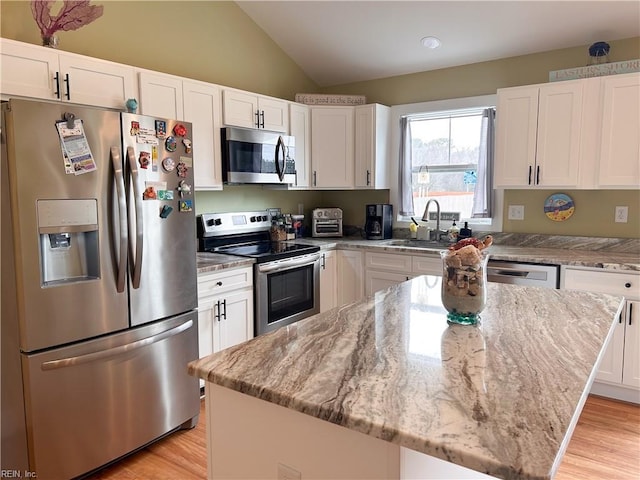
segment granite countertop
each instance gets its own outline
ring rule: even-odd
[[[251,266],[255,263],[254,259],[222,254],[201,252],[197,252],[196,256],[197,264],[197,270],[198,274],[202,274],[233,268],[237,268]]]
[[[549,247],[545,247],[543,242],[538,243],[515,245],[510,245],[495,243],[487,251],[493,260],[513,261],[533,263],[578,266],[593,268],[633,271],[640,271],[640,253],[633,251],[618,251],[606,248],[593,249],[593,245],[577,244],[572,244],[570,240],[565,243],[554,240]],[[382,240],[367,240],[360,238],[302,238],[295,241],[302,243],[317,245],[325,249],[339,248],[344,249],[361,249],[385,251],[389,253],[400,253],[416,255],[437,255],[440,250],[446,249],[448,245],[437,246],[419,247],[401,244],[407,240],[400,239]],[[629,244],[640,243],[638,240],[629,240]]]
[[[497,243],[502,240],[499,233],[495,243],[488,250],[491,259],[498,260],[587,267],[640,272],[640,240],[628,239],[621,248],[604,239],[584,237],[547,237],[531,235],[515,238],[510,234],[502,235],[507,243]],[[342,238],[301,238],[294,241],[298,243],[320,246],[321,249],[363,249],[415,255],[437,255],[440,250],[446,249],[448,245],[419,247],[403,244],[406,240],[401,239],[381,240],[366,240],[359,237],[344,237]],[[197,257],[198,273],[205,273],[230,268],[235,268],[254,264],[254,260],[221,254],[198,252]]]
[[[488,283],[488,302],[479,326],[448,326],[440,298],[440,286],[437,277],[421,276],[378,293],[360,302],[331,310],[188,364],[190,373],[207,381],[451,462],[500,478],[549,479],[555,473],[588,393],[603,346],[611,335],[614,319],[622,307],[623,298],[606,295]]]

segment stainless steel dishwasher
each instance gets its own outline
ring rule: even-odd
[[[556,265],[539,264],[516,262],[512,262],[497,260],[489,260],[487,268],[487,277],[488,281],[492,282],[530,286],[536,286],[556,289],[559,288],[559,273],[560,267]]]

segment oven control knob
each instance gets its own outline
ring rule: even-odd
[[[221,225],[222,221],[221,223],[221,219],[217,218],[214,222],[216,226]]]
[[[206,221],[206,225],[210,227],[214,225],[214,221],[211,219],[210,219]]]
[[[261,217],[262,221],[267,221],[268,219],[268,217],[267,216],[263,216]]]
[[[250,222],[254,222],[256,221],[256,217],[255,216],[251,216],[250,218]]]

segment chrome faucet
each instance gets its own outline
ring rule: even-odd
[[[429,220],[428,215],[431,202],[435,203],[437,209],[436,211],[437,215],[436,222],[436,228],[435,232],[429,232],[429,239],[432,240],[439,241],[440,237],[440,206],[438,201],[434,199],[429,199],[427,203],[422,217],[422,221],[428,222]]]

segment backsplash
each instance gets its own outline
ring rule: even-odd
[[[640,239],[640,190],[545,190],[532,189],[528,190],[504,190],[504,199],[503,232],[570,236],[626,238]],[[548,218],[544,211],[545,200],[553,193],[565,193],[571,197],[575,206],[575,211],[571,217],[564,221],[554,221]],[[508,205],[519,205],[524,207],[524,220],[508,220]],[[615,206],[628,206],[628,223],[615,222]]]

